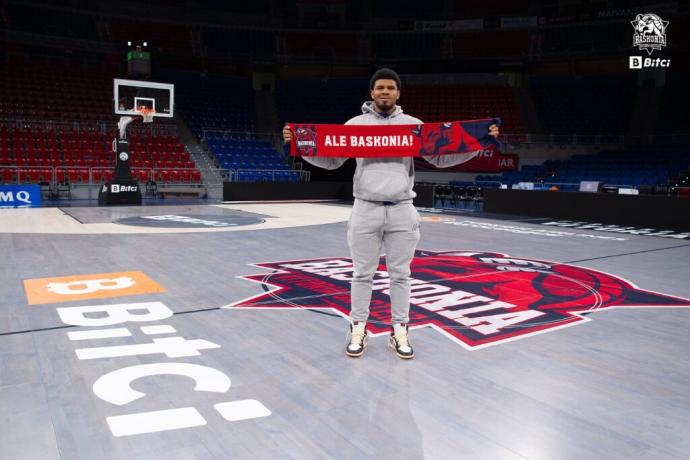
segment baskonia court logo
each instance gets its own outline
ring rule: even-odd
[[[614,308],[690,308],[690,300],[640,289],[632,283],[614,275],[567,264],[513,257],[501,253],[468,251],[450,251],[440,252],[417,250],[412,264],[410,328],[431,327],[466,349],[473,350],[499,344],[588,322],[591,313]],[[260,283],[266,292],[231,305],[226,308],[261,309],[303,308],[316,311],[329,310],[346,317],[350,310],[350,286],[353,270],[351,258],[327,258],[253,264],[272,271],[265,274],[245,276],[240,278]],[[385,261],[383,257],[374,278],[370,317],[367,328],[373,336],[388,334],[390,321],[389,277],[385,267]]]

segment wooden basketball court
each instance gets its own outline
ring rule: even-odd
[[[400,360],[387,346],[386,272],[383,262],[375,280],[369,343],[363,358],[346,358],[349,256],[345,235],[350,205],[335,203],[235,204],[0,209],[1,296],[0,301],[0,459],[197,459],[264,458],[685,459],[690,447],[690,243],[687,239],[544,226],[535,220],[497,219],[474,213],[454,215],[423,212],[422,237],[413,267],[411,338],[417,356],[411,361]]]

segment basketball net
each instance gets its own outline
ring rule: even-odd
[[[152,122],[156,111],[147,107],[141,107],[137,109],[137,110],[142,117],[144,123],[148,123]]]

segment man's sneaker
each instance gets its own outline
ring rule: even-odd
[[[389,341],[389,346],[394,349],[396,353],[400,358],[407,359],[412,359],[414,356],[414,352],[409,342],[408,332],[408,328],[407,324],[401,323],[393,325]]]
[[[346,348],[346,355],[353,357],[358,357],[362,355],[367,344],[367,338],[366,323],[361,321],[356,321],[352,323],[351,322],[348,334],[348,340],[349,342]]]

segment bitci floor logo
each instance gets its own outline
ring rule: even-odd
[[[467,349],[473,350],[588,322],[590,313],[613,308],[690,308],[690,300],[640,289],[632,283],[614,275],[576,266],[539,260],[511,257],[501,253],[458,251],[437,252],[417,250],[412,265],[410,328],[431,327]],[[350,308],[350,285],[353,269],[349,258],[322,258],[253,264],[272,272],[240,277],[262,284],[266,292],[231,305],[226,308],[261,309],[306,308],[316,310],[328,309],[348,317]],[[389,333],[389,293],[390,281],[385,268],[385,261],[383,257],[374,278],[369,329],[373,336]]]

